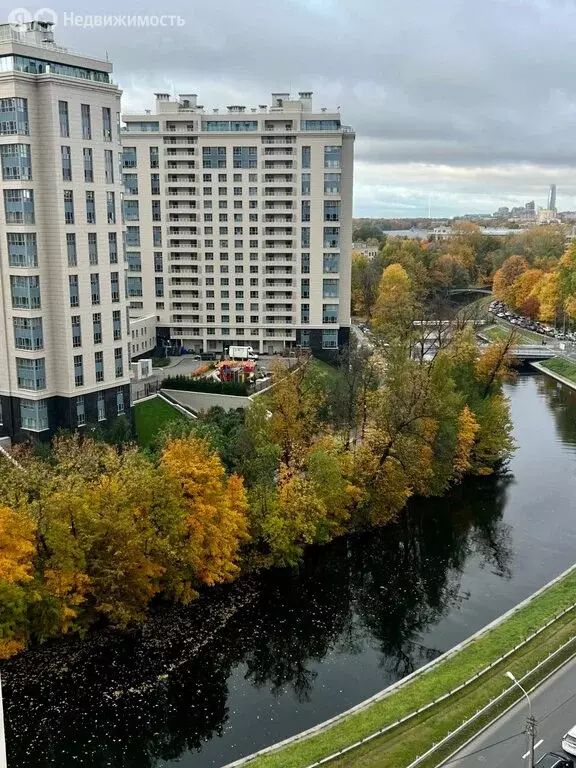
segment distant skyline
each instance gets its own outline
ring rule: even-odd
[[[129,29],[125,27],[90,28],[57,26],[56,33],[61,43],[100,57],[107,53],[115,65],[115,77],[124,91],[124,110],[137,111],[152,107],[153,91],[195,92],[208,109],[241,103],[252,106],[269,102],[270,91],[314,90],[316,104],[341,108],[343,122],[357,129],[355,216],[424,215],[431,193],[433,215],[443,216],[495,210],[501,205],[518,206],[531,199],[545,207],[550,183],[558,184],[558,209],[576,209],[576,80],[572,74],[576,43],[576,2],[572,0],[486,0],[480,4],[453,0],[386,2],[371,0],[287,0],[280,15],[277,4],[256,0],[195,3],[173,0],[160,12],[182,16],[184,26]],[[74,14],[159,14],[158,6],[150,0],[124,0],[120,9],[104,2],[97,10],[86,0],[76,0]],[[70,5],[59,0],[51,5],[62,20]]]

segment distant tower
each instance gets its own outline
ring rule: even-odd
[[[549,192],[548,204],[547,208],[550,210],[556,210],[556,184],[551,184]]]

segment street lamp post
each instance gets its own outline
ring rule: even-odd
[[[524,688],[515,677],[511,671],[507,671],[505,674],[522,692],[528,702],[528,716],[526,720],[526,731],[528,736],[529,768],[534,768],[535,764],[535,754],[536,727],[537,725],[536,720],[532,715],[532,705],[530,697]]]

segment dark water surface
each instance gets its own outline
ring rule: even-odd
[[[432,659],[536,590],[576,560],[576,394],[542,376],[528,375],[508,387],[518,448],[506,474],[469,482],[444,500],[417,503],[398,525],[363,536],[351,536],[309,553],[301,569],[275,571],[217,590],[188,609],[177,609],[157,617],[135,635],[93,634],[87,641],[56,642],[3,664],[9,768],[85,767],[146,768],[177,765],[187,768],[217,767],[323,720],[355,704]]]

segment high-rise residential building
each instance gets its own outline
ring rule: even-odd
[[[87,424],[108,424],[130,409],[128,338],[121,206],[123,189],[120,167],[120,91],[110,80],[111,63],[68,52],[54,43],[51,24],[36,21],[17,29],[8,24],[0,25],[0,414],[0,435],[20,439],[34,436],[45,439],[61,427],[74,429]]]
[[[556,209],[556,184],[550,184],[548,200],[548,204],[547,206],[548,210],[555,211]]]
[[[123,162],[128,284],[131,316],[156,314],[160,341],[197,351],[223,352],[229,345],[251,345],[256,351],[272,353],[290,348],[335,349],[348,340],[350,322],[350,280],[352,236],[353,129],[342,125],[339,112],[313,108],[311,92],[302,92],[294,99],[287,93],[273,93],[270,105],[253,108],[238,106],[209,110],[198,105],[195,94],[180,95],[177,99],[158,92],[154,113],[123,115]]]

